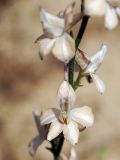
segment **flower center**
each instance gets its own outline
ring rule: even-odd
[[[67,112],[63,111],[63,113],[62,111],[59,117],[59,121],[63,124],[68,124],[68,116]]]

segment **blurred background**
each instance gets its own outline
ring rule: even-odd
[[[49,107],[57,107],[58,103],[56,97],[56,93],[59,86],[63,79],[63,65],[51,55],[45,57],[44,61],[41,61],[38,54],[38,46],[34,45],[34,41],[42,32],[38,9],[41,4],[44,7],[50,12],[55,14],[59,11],[64,9],[72,0],[18,0],[0,0],[0,160],[30,160],[31,158],[28,153],[28,144],[33,137],[37,134],[37,132],[32,115],[32,110],[35,109],[40,110]],[[94,84],[87,84],[86,80],[83,80],[84,87],[77,90],[77,97],[76,106],[88,105],[92,107],[95,117],[95,125],[91,128],[81,133],[80,138],[80,142],[76,147],[80,160],[120,160],[120,70],[120,29],[119,25],[115,30],[109,31],[105,30],[103,23],[104,23],[103,18],[96,18],[91,18],[80,47],[84,51],[90,55],[95,54],[102,43],[108,44],[108,52],[98,74],[99,74],[105,83],[107,88],[106,93],[102,96],[99,95]],[[43,160],[48,158],[52,160],[52,155],[44,147],[49,145],[46,141],[37,151],[36,159]],[[63,150],[64,154],[68,154],[71,145],[66,141]],[[73,29],[75,34],[76,34],[79,28],[80,24],[77,24]],[[80,1],[76,0],[77,5],[76,10],[77,13],[80,8]]]

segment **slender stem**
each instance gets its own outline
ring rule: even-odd
[[[68,76],[69,76],[68,80],[69,78],[69,82],[75,90],[76,89],[77,89],[79,85],[78,80],[80,80],[80,73],[79,73],[77,78],[75,82],[74,81],[74,69],[75,61],[75,57],[73,57],[71,61],[70,61],[68,65],[69,67]],[[78,34],[75,41],[75,46],[76,52],[82,39],[86,28],[88,23],[89,17],[90,16],[83,16],[83,17],[80,29],[79,30]]]
[[[84,16],[82,20],[81,26],[79,30],[78,34],[75,41],[75,44],[76,52],[79,46],[79,44],[80,44],[82,39],[87,26],[89,18],[89,16]]]
[[[79,46],[79,44],[80,44],[86,29],[88,23],[89,17],[90,16],[84,16],[82,22],[81,26],[78,33],[75,43],[76,47],[75,45],[76,50],[76,52]],[[75,90],[79,87],[80,83],[79,85],[80,80],[82,77],[80,72],[82,71],[79,71],[76,81],[74,83],[74,88]]]
[[[79,85],[80,87],[80,81],[82,77],[80,71],[78,74],[78,78],[77,76],[75,83],[74,81],[74,89],[75,91],[78,87]]]
[[[75,57],[73,57],[69,63],[68,66],[69,66],[68,77],[69,82],[73,88],[74,84],[74,67]]]
[[[64,64],[64,80],[68,81],[68,65],[66,64]]]

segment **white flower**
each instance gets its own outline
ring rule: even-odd
[[[104,19],[105,27],[110,30],[115,28],[118,24],[119,23],[118,18],[119,15],[120,17],[120,7],[119,9],[120,5],[119,6],[120,2],[120,1],[115,1],[118,2],[116,5],[110,0],[85,0],[85,14],[90,16],[95,15],[99,16],[104,15],[105,18]]]
[[[116,11],[116,8],[114,8],[108,4],[106,2],[106,7],[105,20],[105,27],[110,30],[115,28],[118,24],[119,23],[118,18],[119,14],[117,12],[118,8]]]
[[[40,15],[41,21],[43,28],[44,34],[37,38],[38,39],[34,42],[38,42],[39,46],[39,50],[41,58],[43,58],[43,57],[51,52],[52,52],[55,57],[61,61],[65,63],[68,63],[70,60],[75,54],[75,45],[74,41],[71,37],[66,31],[68,30],[75,24],[79,21],[81,17],[80,14],[73,15],[73,11],[75,6],[75,3],[71,3],[73,4],[68,5],[65,11],[61,12],[56,16],[49,13],[43,8],[41,6],[40,11]]]
[[[42,117],[41,118],[41,122],[43,125],[51,123],[48,134],[47,139],[50,141],[55,138],[62,132],[63,132],[65,138],[71,142],[72,144],[76,144],[78,141],[79,137],[79,133],[80,125],[82,125],[84,127],[89,127],[93,125],[94,119],[94,117],[91,108],[87,106],[83,106],[85,107],[78,108],[80,107],[72,109],[66,112],[67,111],[62,111],[58,109],[54,108],[50,109],[43,113]]]
[[[75,148],[71,148],[69,157],[68,158],[65,154],[61,153],[61,159],[64,160],[77,160],[78,158]]]
[[[66,108],[63,109],[63,107],[67,107],[68,104],[69,105],[68,108],[71,106],[72,106],[73,106],[74,102],[75,102],[76,98],[75,92],[72,87],[72,86],[68,83],[69,82],[64,80],[60,86],[58,90],[58,95],[57,95],[60,105],[61,109],[64,110],[68,111],[67,110],[67,108],[65,109]]]
[[[104,58],[107,51],[107,47],[106,45],[102,45],[99,51],[93,56],[89,58],[82,52],[79,49],[79,53],[77,53],[76,58],[76,60],[81,69],[83,73],[83,75],[88,76],[90,76],[93,81],[95,82],[96,86],[97,87],[99,92],[102,94],[105,92],[105,86],[103,82],[99,77],[100,76],[96,75],[96,71],[98,70],[102,63]]]
[[[96,16],[101,16],[105,14],[105,0],[86,0],[84,1],[84,5],[85,11],[84,9],[85,14],[91,16],[96,15],[94,16],[98,15]]]

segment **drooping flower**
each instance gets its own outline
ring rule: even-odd
[[[111,0],[85,0],[85,4],[84,5],[85,11],[84,11],[86,15],[93,16],[93,15],[100,16],[104,15],[105,18],[104,19],[105,27],[110,30],[110,29],[114,29],[118,24],[119,23],[118,16],[120,16],[120,1],[118,0],[116,2],[116,4],[114,0],[114,4]]]
[[[89,58],[85,53],[80,50],[79,49],[79,53],[78,51],[76,55],[76,60],[78,64],[80,67],[82,73],[85,77],[89,78],[95,83],[98,90],[102,95],[105,91],[105,86],[103,82],[99,77],[100,76],[96,75],[96,71],[98,70],[102,63],[104,58],[107,51],[107,47],[106,45],[102,45],[99,51],[93,56]]]
[[[35,121],[38,132],[38,135],[32,139],[30,143],[29,144],[29,154],[33,157],[34,157],[36,152],[38,148],[47,138],[48,130],[48,126],[44,125],[41,125],[40,116],[41,118],[41,113],[37,112],[38,111],[33,111],[33,114]]]
[[[71,142],[72,144],[76,144],[78,142],[79,136],[80,126],[87,128],[88,127],[92,126],[94,122],[94,117],[92,111],[90,107],[86,106],[81,107],[73,108],[73,106],[69,107],[72,103],[69,104],[70,101],[66,101],[68,102],[64,104],[62,104],[66,106],[62,106],[61,110],[57,109],[58,108],[53,108],[49,109],[42,114],[41,119],[41,124],[45,125],[46,124],[51,124],[49,130],[47,137],[48,140],[50,141],[57,137],[62,131],[63,133],[65,138]],[[60,102],[62,98],[64,99],[64,98],[69,97],[69,96],[66,95],[66,93],[65,93],[65,97],[63,98],[63,95],[64,93],[63,93],[58,96],[59,100],[60,98]],[[71,98],[71,96],[70,97],[72,101],[73,100],[74,102],[74,98]],[[58,91],[58,93],[60,92],[62,91]],[[64,89],[63,92],[65,91]]]
[[[51,51],[56,58],[65,63],[68,63],[70,59],[74,56],[75,52],[75,46],[74,41],[71,37],[67,32],[68,30],[80,20],[81,16],[81,14],[79,13],[75,15],[74,16],[73,12],[75,5],[75,4],[73,1],[73,3],[67,6],[65,10],[61,12],[56,16],[49,13],[43,8],[41,6],[40,11],[40,16],[44,34],[37,38],[38,39],[34,42],[38,43],[40,56],[42,58],[46,55],[48,55]]]
[[[61,153],[61,160],[77,160],[78,158],[75,148],[71,148],[69,157],[68,158],[65,154]]]

